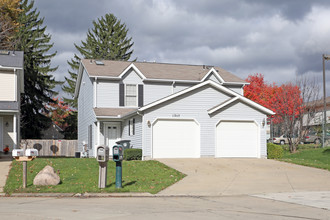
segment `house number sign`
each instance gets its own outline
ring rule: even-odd
[[[172,114],[172,117],[180,117],[180,114]]]

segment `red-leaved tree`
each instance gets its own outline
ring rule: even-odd
[[[61,128],[62,130],[66,130],[64,129],[69,126],[67,122],[66,123],[66,118],[70,116],[70,113],[74,110],[72,109],[71,109],[69,105],[65,104],[63,100],[59,98],[54,98],[55,103],[49,103],[46,107],[48,110],[49,111],[47,115],[53,122],[55,124]]]
[[[273,123],[278,125],[283,133],[287,135],[290,147],[290,152],[295,152],[298,144],[302,139],[306,131],[302,130],[308,128],[308,126],[303,126],[303,119],[307,112],[305,105],[308,102],[316,98],[317,90],[314,83],[309,83],[307,79],[299,80],[298,79],[296,84],[288,83],[278,86],[275,84],[267,84],[264,80],[264,76],[261,74],[257,74],[253,75],[249,75],[246,81],[250,83],[250,84],[244,87],[244,96],[261,105],[274,111],[276,114],[273,119]],[[308,115],[311,115],[310,105]],[[308,121],[304,123],[308,125]]]

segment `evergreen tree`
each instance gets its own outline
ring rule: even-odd
[[[65,81],[67,82],[67,85],[63,85],[62,88],[62,90],[70,96],[69,98],[63,98],[66,103],[67,103],[74,108],[77,108],[77,101],[75,98],[74,100],[75,86],[77,78],[77,74],[79,67],[80,58],[75,54],[73,58],[69,61],[67,61],[67,62],[72,70],[68,70],[69,76],[70,77],[65,77]]]
[[[64,128],[63,132],[60,133],[64,134],[64,137],[65,139],[72,140],[77,139],[77,132],[78,134],[77,127],[77,111],[71,111],[69,114],[69,116],[65,118],[65,123],[69,124],[68,125],[68,126]]]
[[[133,45],[132,38],[127,38],[128,29],[125,24],[120,21],[112,14],[106,14],[103,18],[103,16],[96,21],[93,21],[93,28],[88,30],[86,40],[81,42],[82,46],[75,45],[76,49],[80,52],[82,58],[91,59],[119,60],[129,60],[134,50],[130,50]],[[80,58],[75,54],[73,58],[68,63],[72,71],[68,70],[70,77],[65,77],[67,84],[62,87],[63,91],[70,95],[70,98],[63,99],[74,107],[77,107],[77,102],[73,99],[75,88],[75,84],[77,77],[77,73],[79,66]]]
[[[54,102],[52,96],[58,94],[53,90],[56,85],[62,83],[55,80],[54,76],[49,73],[56,71],[58,67],[51,67],[51,60],[57,53],[46,54],[54,45],[50,43],[51,37],[49,34],[45,34],[46,26],[43,26],[44,19],[39,17],[39,13],[37,9],[33,9],[34,1],[25,0],[21,3],[20,7],[22,11],[19,16],[18,21],[20,25],[17,33],[15,37],[16,42],[15,49],[18,50],[24,51],[24,94],[21,95],[21,132],[22,138],[41,138],[41,130],[50,126],[51,119],[45,116],[44,112],[48,112],[44,105]]]

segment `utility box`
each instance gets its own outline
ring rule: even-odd
[[[116,144],[118,145],[122,145],[124,150],[131,148],[130,147],[130,142],[132,141],[128,140],[120,140],[122,141],[117,141]]]
[[[96,158],[99,163],[100,162],[107,162],[109,159],[109,147],[105,146],[98,146],[97,148],[96,155],[97,153]]]
[[[24,156],[24,150],[22,149],[13,149],[12,154],[13,157],[20,157]]]
[[[114,146],[113,147],[113,161],[118,162],[123,160],[123,149],[122,145],[116,145]]]
[[[38,156],[38,150],[36,149],[26,149],[25,154],[25,156]]]

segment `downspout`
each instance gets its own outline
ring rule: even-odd
[[[94,86],[94,108],[98,107],[97,106],[97,77],[95,77],[93,85],[94,84],[93,88]]]

